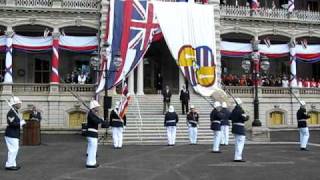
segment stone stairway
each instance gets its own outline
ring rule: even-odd
[[[162,99],[162,95],[146,95],[142,96],[138,96],[132,97],[127,114],[127,126],[124,133],[124,144],[167,144],[166,130],[163,124],[164,120],[164,116],[162,113],[163,106]],[[198,143],[212,143],[212,130],[210,130],[210,113],[212,109],[211,105],[206,100],[201,97],[197,95],[191,95],[191,104],[193,104],[197,110],[199,114],[200,118],[199,117],[200,125],[198,131]],[[177,130],[176,143],[188,143],[188,131],[186,123],[186,115],[182,115],[181,104],[179,99],[179,95],[173,95],[171,101],[171,105],[175,106],[175,110],[179,116],[179,122],[177,126]],[[111,136],[109,135],[108,138],[99,142],[103,143],[111,143]],[[113,99],[114,103],[120,97],[114,97]],[[213,103],[213,99],[206,99]],[[112,132],[109,129],[109,134]]]

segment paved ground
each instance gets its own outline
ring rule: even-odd
[[[298,150],[297,145],[246,145],[244,156],[248,162],[244,163],[237,163],[231,162],[233,157],[233,146],[222,147],[223,154],[214,154],[210,153],[211,145],[177,145],[173,147],[161,146],[126,146],[120,150],[114,150],[109,146],[99,146],[98,162],[102,165],[97,169],[88,169],[84,168],[86,143],[81,136],[73,135],[74,136],[51,135],[42,138],[44,145],[38,146],[21,146],[18,162],[23,168],[17,172],[10,172],[0,169],[0,179],[5,180],[68,180],[73,179],[86,180],[100,179],[123,180],[127,179],[142,180],[233,180],[281,180],[285,179],[292,180],[320,180],[320,175],[319,171],[320,163],[320,145],[310,146],[311,151],[307,152],[302,152]],[[6,156],[6,148],[1,138],[0,149],[0,162],[4,163]]]

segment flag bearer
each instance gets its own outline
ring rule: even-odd
[[[169,110],[165,115],[164,126],[165,126],[167,130],[168,146],[173,146],[175,145],[176,133],[176,125],[178,122],[179,121],[177,113],[175,111],[173,106],[171,105],[169,106]]]
[[[90,103],[90,110],[87,117],[87,130],[86,134],[88,142],[87,151],[87,156],[86,167],[89,168],[96,168],[100,165],[96,163],[96,157],[98,145],[98,125],[105,122],[103,119],[98,116],[100,105],[96,100],[92,100]]]
[[[236,98],[236,105],[232,112],[230,116],[230,118],[232,121],[232,133],[234,134],[235,138],[235,149],[234,162],[245,162],[242,157],[242,154],[245,142],[245,125],[244,123],[250,118],[245,113],[241,106],[242,102],[240,98]]]
[[[126,124],[126,118],[125,114],[123,118],[120,118],[119,114],[119,110],[120,102],[118,101],[115,106],[113,110],[111,111],[110,118],[110,125],[112,128],[112,132],[113,144],[115,149],[121,149],[123,144],[123,132],[125,128]]]
[[[306,112],[306,103],[303,101],[301,101],[301,105],[299,110],[297,112],[297,118],[299,131],[300,139],[300,150],[304,151],[308,151],[307,147],[309,136],[309,130],[307,124],[307,119],[311,118],[310,117]]]
[[[199,115],[196,111],[194,105],[191,105],[190,107],[190,111],[187,115],[187,124],[189,132],[189,136],[190,144],[197,144],[197,134],[199,122]]]
[[[16,159],[18,152],[19,148],[20,128],[27,123],[19,116],[19,112],[18,111],[21,107],[22,102],[21,101],[18,97],[14,96],[10,99],[9,105],[10,107],[9,113],[8,111],[7,116],[7,124],[8,124],[5,131],[5,139],[8,150],[8,157],[5,165],[5,169],[15,171],[21,169],[19,168],[21,167],[16,164]]]
[[[215,153],[221,153],[221,151],[219,149],[220,144],[221,140],[221,107],[221,103],[218,101],[217,100],[214,104],[214,108],[211,113],[210,116],[211,126],[211,130],[213,130],[213,147],[212,152]]]
[[[222,135],[221,144],[224,145],[228,145],[229,139],[229,127],[230,125],[229,120],[231,112],[229,111],[227,107],[227,103],[225,102],[222,103],[222,108],[221,112],[222,114],[221,129]]]

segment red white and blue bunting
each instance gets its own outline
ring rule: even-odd
[[[221,44],[221,55],[227,57],[243,57],[248,54],[252,52],[252,45],[249,43],[244,43],[232,42],[222,41]],[[296,59],[298,62],[307,63],[312,63],[319,62],[320,60],[320,45],[308,45],[306,49],[301,45],[299,44],[294,47],[295,55]],[[260,53],[265,55],[270,58],[278,58],[285,57],[289,56],[290,50],[288,44],[272,44],[268,47],[267,45],[263,44],[259,44],[259,51]]]

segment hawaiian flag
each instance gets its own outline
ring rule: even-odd
[[[258,0],[248,0],[249,4],[250,4],[250,8],[253,10],[257,11],[259,9],[260,5],[260,2],[259,4]]]
[[[292,13],[294,10],[295,9],[294,0],[289,0],[288,3],[288,12]]]
[[[109,89],[118,84],[137,66],[142,59],[151,42],[155,32],[159,27],[155,17],[153,4],[148,1],[142,0],[141,1],[137,0],[110,0],[110,8],[109,29],[107,43],[111,45],[109,51],[110,52],[107,56],[107,65],[101,68],[108,68],[107,81],[107,88]],[[114,62],[113,63],[114,58],[120,51],[121,63],[120,67],[116,68]],[[96,93],[101,92],[104,88],[104,79],[102,75]]]
[[[119,116],[122,120],[123,119],[126,113],[128,108],[129,102],[131,98],[130,94],[128,92],[128,87],[127,83],[123,83],[122,90],[122,95],[120,104],[119,109]]]

